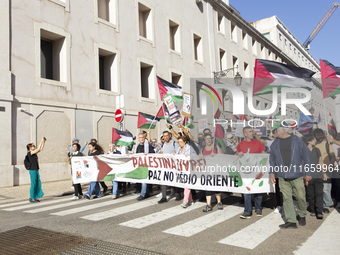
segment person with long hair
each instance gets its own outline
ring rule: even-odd
[[[81,148],[79,143],[74,143],[72,146],[73,153],[70,153],[69,159],[70,157],[70,164],[71,162],[72,157],[76,157],[83,156],[85,155],[81,152],[80,153]],[[80,183],[76,184],[73,184],[75,193],[71,200],[75,200],[80,199],[83,197],[82,188]],[[71,172],[73,171],[71,167]]]
[[[29,200],[31,203],[34,202],[40,202],[39,198],[43,196],[44,194],[41,187],[41,182],[39,172],[38,153],[43,150],[46,140],[45,138],[42,138],[40,143],[38,147],[36,148],[34,144],[32,143],[27,144],[26,149],[27,147],[27,156],[30,164],[29,171],[31,183],[30,192],[30,196]]]
[[[101,193],[99,185],[99,182],[90,182],[90,186],[89,189],[85,195],[85,198],[90,199],[93,192],[94,190],[95,196],[92,198],[99,198],[101,197]],[[94,156],[99,155],[104,153],[104,152],[101,146],[96,143],[92,142],[90,142],[88,146],[89,146],[89,156]]]
[[[213,138],[211,134],[207,132],[204,136],[204,145],[201,150],[201,155],[204,156],[212,156],[216,154],[223,154],[221,148],[214,143]],[[217,206],[219,210],[223,210],[223,205],[221,201],[221,192],[207,191],[206,192],[206,200],[207,204],[205,208],[204,207],[203,212],[208,212],[212,211],[211,201],[211,197],[214,193],[215,194],[217,202]]]

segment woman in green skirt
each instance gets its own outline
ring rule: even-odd
[[[40,202],[38,198],[42,197],[44,194],[41,188],[41,184],[39,172],[38,156],[37,155],[44,147],[46,139],[44,136],[41,141],[37,149],[33,143],[29,143],[26,147],[28,151],[27,154],[29,161],[30,164],[29,171],[31,183],[30,192],[30,196],[29,201],[32,202]]]

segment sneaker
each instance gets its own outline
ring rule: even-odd
[[[180,205],[184,208],[186,208],[190,205],[188,203],[184,202]]]
[[[322,220],[323,218],[323,214],[321,213],[317,213],[316,216],[316,218]]]
[[[158,204],[161,204],[167,202],[167,199],[162,197],[161,200],[158,201]]]
[[[279,214],[277,213],[281,213],[282,209],[282,207],[281,206],[277,206],[274,211],[274,213]]]
[[[96,195],[92,198],[94,199],[101,198],[101,196],[98,196]]]
[[[324,208],[323,211],[323,213],[329,214],[330,212],[330,210],[326,208]]]
[[[112,199],[117,199],[117,197],[118,196],[114,195],[113,194]]]
[[[218,206],[218,210],[223,210],[223,204],[222,203],[218,203],[217,206]]]
[[[203,212],[209,212],[213,210],[213,208],[211,206],[207,205],[206,206],[203,210]]]
[[[247,213],[243,213],[240,217],[240,218],[245,219],[251,218],[252,215]]]
[[[85,198],[89,200],[90,200],[90,196],[86,195],[85,194]]]
[[[141,195],[138,197],[137,196],[137,200],[140,201],[145,199],[145,197]]]
[[[71,200],[78,200],[80,198],[78,196],[74,196],[69,199]]]
[[[305,217],[301,217],[298,215],[297,214],[297,219],[299,223],[299,225],[304,226],[306,225],[306,218]]]
[[[315,212],[312,212],[311,211],[310,216],[315,217],[316,216]]]
[[[262,210],[258,210],[256,211],[255,212],[258,217],[260,217],[262,216]]]
[[[80,200],[81,199],[83,198],[83,195],[80,195],[78,196]]]
[[[36,199],[33,199],[29,198],[29,202],[32,203],[36,202]]]
[[[39,199],[35,199],[35,202],[40,202],[40,200]]]
[[[160,192],[160,193],[155,196],[157,197],[162,197],[162,192]]]
[[[292,229],[297,229],[297,225],[298,224],[294,223],[287,222],[287,223],[279,225],[279,228],[283,229],[294,228]]]

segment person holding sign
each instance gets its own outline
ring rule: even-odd
[[[223,153],[220,147],[216,145],[217,144],[213,142],[213,138],[211,134],[207,132],[204,136],[204,140],[205,144],[203,148],[202,146],[201,152],[201,156],[213,156],[216,154],[223,154]],[[218,193],[213,191],[206,191],[206,200],[207,204],[206,206],[203,210],[203,212],[207,212],[212,211],[211,201],[211,197],[214,193],[215,194],[217,201],[218,208],[219,210],[223,210],[223,205],[221,202],[221,194],[219,191]]]
[[[243,128],[243,134],[245,138],[244,141],[240,142],[237,147],[237,151],[236,155],[241,156],[242,156],[246,153],[264,153],[266,149],[262,143],[255,139],[254,138],[254,130],[250,127],[248,126]],[[244,200],[244,213],[239,217],[243,219],[249,219],[252,215],[252,207],[251,194],[243,194]],[[255,198],[255,212],[257,216],[262,216],[262,194],[254,194]]]

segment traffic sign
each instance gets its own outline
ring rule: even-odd
[[[124,113],[121,109],[117,109],[115,113],[115,118],[116,122],[121,123],[123,121],[124,117]]]

